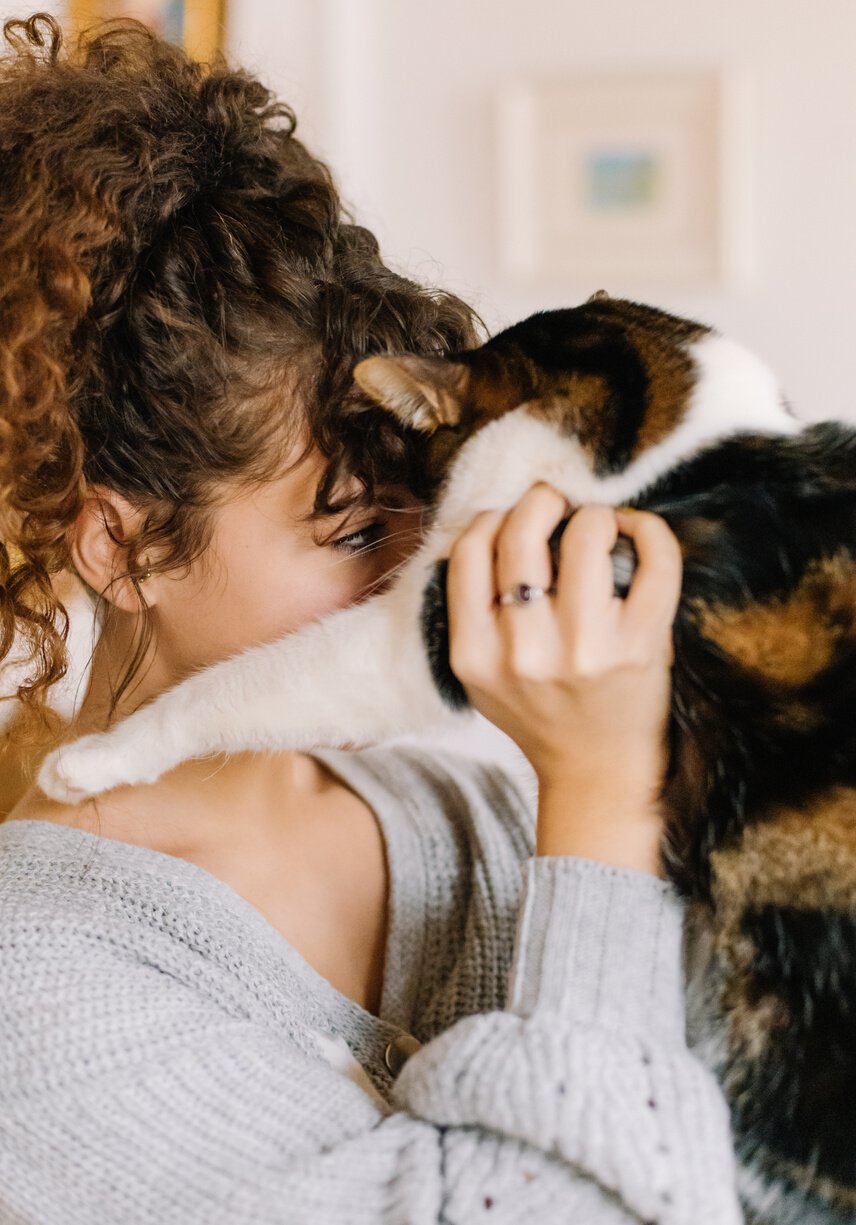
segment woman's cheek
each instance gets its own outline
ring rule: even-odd
[[[375,584],[378,570],[378,562],[373,552],[361,557],[335,556],[332,563],[304,575],[303,581],[291,584],[291,601],[292,615],[300,624],[315,620],[350,605],[362,598],[365,592]]]

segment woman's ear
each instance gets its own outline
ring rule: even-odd
[[[95,485],[86,491],[83,507],[74,525],[70,542],[72,560],[80,577],[109,603],[126,612],[139,612],[141,608],[140,596],[129,572],[129,565],[135,565],[135,575],[146,570],[145,562],[134,557],[133,544],[143,524],[144,515],[124,497],[105,486]]]

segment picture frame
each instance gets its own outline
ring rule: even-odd
[[[134,17],[144,22],[164,37],[183,46],[193,58],[208,61],[223,48],[225,21],[225,0],[69,0],[69,16],[72,29],[80,30],[101,20],[117,17]]]
[[[499,258],[502,273],[519,283],[578,282],[586,289],[622,289],[634,286],[740,286],[752,281],[754,271],[749,81],[740,70],[718,67],[582,72],[563,80],[515,83],[504,90],[498,105],[498,218]]]

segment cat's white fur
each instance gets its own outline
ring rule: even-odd
[[[467,710],[454,715],[442,702],[432,680],[419,629],[423,591],[437,561],[448,556],[451,544],[480,510],[511,507],[536,480],[551,483],[575,506],[587,503],[623,504],[709,442],[744,431],[795,435],[804,427],[786,410],[775,376],[756,356],[730,340],[710,334],[691,347],[699,375],[689,410],[674,431],[619,473],[602,478],[594,475],[578,442],[528,413],[525,404],[478,431],[462,448],[454,462],[433,523],[420,549],[403,567],[390,589],[366,602],[335,613],[273,643],[251,649],[200,672],[130,716],[106,734],[86,737],[61,747],[44,762],[38,782],[50,797],[73,802],[121,784],[149,782],[183,760],[222,751],[304,749],[372,744],[472,715]]]

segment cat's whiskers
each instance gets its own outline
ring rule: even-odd
[[[400,538],[409,536],[413,534],[413,529],[403,529],[396,532],[388,533],[381,538],[357,549],[350,551],[344,556],[330,563],[331,567],[351,561],[355,558],[360,557],[370,552],[386,547],[392,542]],[[419,536],[419,543],[423,537]]]
[[[362,596],[363,599],[372,594],[378,588],[387,586],[403,567],[406,564],[403,562],[392,568],[370,584]]]

